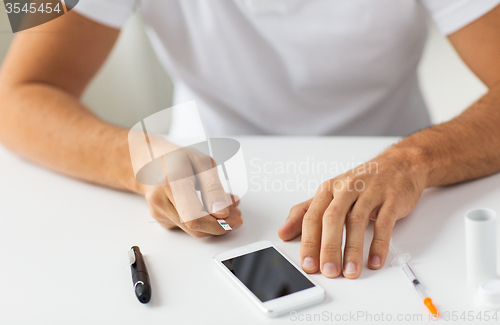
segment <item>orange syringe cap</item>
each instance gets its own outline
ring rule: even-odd
[[[431,298],[428,297],[424,299],[424,304],[427,306],[431,313],[437,317],[438,315],[438,311],[437,309],[432,302]]]

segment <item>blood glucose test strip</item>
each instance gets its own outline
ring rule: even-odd
[[[226,220],[221,219],[216,221],[218,221],[218,222],[224,229],[230,231],[228,230],[232,230],[232,228],[227,224],[228,223],[224,221]]]

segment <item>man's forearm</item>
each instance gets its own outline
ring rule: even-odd
[[[140,184],[136,182],[132,170],[128,147],[128,131],[105,123],[96,117],[75,98],[54,86],[41,83],[28,83],[9,87],[3,87],[0,93],[0,140],[5,146],[25,158],[67,175],[87,181],[123,190],[127,190],[139,193],[142,189]]]
[[[492,174],[500,170],[500,85],[491,88],[488,93],[457,117],[449,121],[418,132],[406,138],[391,148],[401,152],[407,153],[415,167],[423,172],[425,187],[440,186],[456,183]]]

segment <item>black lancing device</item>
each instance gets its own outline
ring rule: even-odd
[[[144,304],[149,302],[151,297],[151,288],[150,281],[146,266],[142,255],[138,246],[133,246],[129,252],[130,263],[133,283],[135,293],[139,301]]]

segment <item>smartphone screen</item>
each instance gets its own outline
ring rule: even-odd
[[[313,287],[314,285],[273,247],[269,247],[264,249],[240,256],[222,261],[223,265],[230,271],[253,293],[263,302],[284,296]]]

